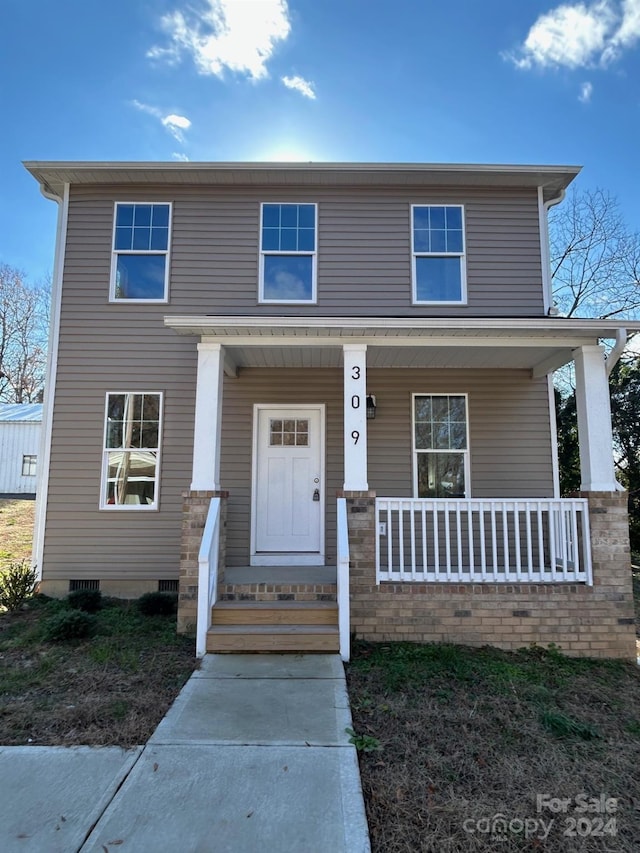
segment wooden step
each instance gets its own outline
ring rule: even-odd
[[[218,601],[212,609],[212,625],[329,625],[336,626],[338,622],[337,603],[328,601]]]
[[[227,652],[239,653],[246,652],[339,652],[339,637],[337,627],[325,625],[311,625],[297,624],[294,625],[213,625],[207,633],[207,651],[212,653]]]

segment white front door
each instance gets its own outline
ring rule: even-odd
[[[256,439],[254,457],[254,543],[252,562],[258,564],[323,563],[323,520],[324,498],[323,443],[323,405],[305,407],[275,406],[256,406]]]

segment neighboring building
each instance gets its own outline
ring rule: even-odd
[[[40,441],[43,405],[30,404],[0,404],[0,495],[9,495],[32,496],[36,495],[37,465]]]
[[[553,642],[571,653],[636,657],[625,500],[614,477],[607,374],[637,323],[559,318],[552,307],[546,214],[580,170],[576,167],[409,164],[29,163],[25,165],[59,209],[41,499],[38,508],[36,558],[45,592],[59,596],[78,586],[98,586],[107,594],[133,596],[152,589],[180,588],[179,629],[198,629],[197,650],[320,650],[338,647],[346,658],[350,632],[369,639],[433,640],[515,647]],[[559,497],[551,373],[571,361],[575,362],[582,473],[582,495],[568,501]],[[601,340],[616,342],[607,360]]]

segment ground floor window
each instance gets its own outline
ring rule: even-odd
[[[101,507],[107,509],[156,509],[158,504],[158,482],[161,424],[162,393],[143,393],[121,392],[107,394],[106,405],[101,496]]]
[[[28,454],[22,456],[22,476],[36,476],[37,455]]]
[[[413,394],[413,446],[414,468],[414,495],[420,498],[463,498],[468,496],[469,475],[467,405],[467,397],[463,394]]]

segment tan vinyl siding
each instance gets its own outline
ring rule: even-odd
[[[534,189],[468,190],[446,188],[417,191],[409,189],[298,189],[287,187],[264,190],[240,187],[232,189],[182,186],[138,188],[120,187],[72,188],[66,266],[69,274],[92,270],[91,286],[98,303],[107,302],[114,201],[173,201],[173,230],[171,248],[170,306],[148,306],[162,313],[196,313],[282,315],[299,314],[381,316],[543,316],[543,305],[537,194]],[[314,306],[258,305],[259,203],[267,201],[317,202],[318,206],[318,302]],[[411,306],[411,204],[439,204],[461,203],[465,208],[468,298],[466,307]],[[87,287],[87,281],[69,282],[70,294]]]
[[[437,316],[441,309],[411,306],[410,253],[410,204],[448,202],[465,204],[470,306],[445,310],[450,314],[538,316],[542,314],[537,199],[534,190],[433,190],[416,193],[408,189],[317,190],[190,187],[71,187],[60,324],[59,358],[53,422],[50,483],[43,564],[46,579],[97,577],[108,579],[177,577],[180,553],[181,493],[190,487],[196,374],[196,341],[163,328],[163,316],[174,313]],[[472,487],[476,496],[536,496],[552,494],[546,383],[532,383],[524,372],[502,371],[432,372],[370,370],[369,389],[378,396],[379,414],[370,429],[370,486],[382,495],[411,494],[410,392],[470,392]],[[335,560],[335,490],[342,486],[342,370],[244,370],[235,380],[225,381],[223,465],[222,487],[231,491],[229,510],[229,551],[231,563],[246,563],[249,550],[251,419],[253,402],[323,402],[327,404],[327,556]],[[98,510],[105,394],[109,391],[164,391],[164,419],[158,512]],[[319,204],[318,306],[257,306],[260,201],[313,201]],[[108,303],[114,205],[115,201],[173,201],[173,224],[169,305]]]

